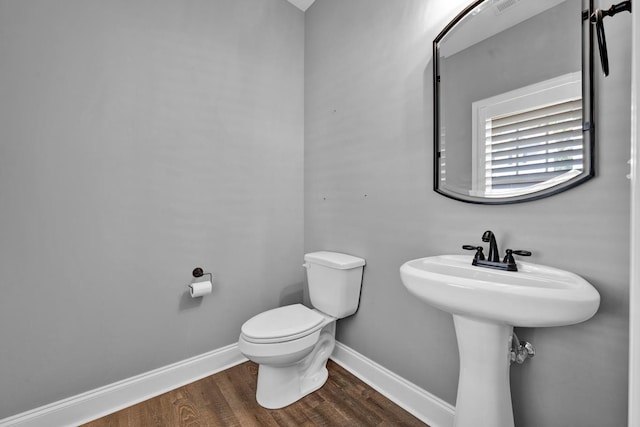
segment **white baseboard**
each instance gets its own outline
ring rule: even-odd
[[[237,343],[139,375],[13,416],[0,420],[0,427],[31,427],[76,426],[133,405],[239,364],[247,360],[239,351]],[[453,427],[454,410],[452,406],[344,345],[338,342],[331,358],[347,370],[395,403],[432,427]]]
[[[341,343],[336,342],[336,346],[332,355],[331,359],[405,410],[432,427],[452,427],[454,423],[455,407],[392,372]]]
[[[247,360],[239,351],[237,344],[233,344],[228,346],[139,375],[84,393],[7,418],[0,420],[0,427],[30,427],[75,426],[93,420],[203,378],[241,363]]]

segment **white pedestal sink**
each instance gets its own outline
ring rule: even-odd
[[[593,286],[580,277],[570,272],[531,263],[518,262],[518,272],[496,270],[471,265],[472,257],[463,255],[442,255],[409,261],[401,266],[400,273],[403,284],[414,295],[428,304],[453,314],[460,356],[460,370],[454,427],[514,427],[510,391],[509,374],[510,360],[510,343],[513,327],[545,327],[575,324],[591,318],[599,308],[600,296]]]

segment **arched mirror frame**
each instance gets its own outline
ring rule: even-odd
[[[583,164],[583,171],[578,175],[558,185],[533,193],[509,197],[493,198],[480,197],[452,191],[440,185],[441,179],[441,117],[439,109],[441,97],[440,82],[440,43],[450,30],[469,14],[484,3],[492,0],[479,0],[472,3],[454,18],[440,33],[433,42],[433,76],[434,98],[434,182],[433,187],[435,191],[447,197],[468,203],[493,205],[519,203],[548,197],[570,189],[585,182],[595,175],[595,125],[594,120],[595,114],[593,70],[594,66],[593,51],[593,32],[590,17],[594,9],[593,0],[582,0],[582,124],[584,159]]]

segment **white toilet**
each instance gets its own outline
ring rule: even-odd
[[[335,330],[336,320],[354,314],[358,307],[365,259],[341,253],[321,251],[308,254],[304,257],[311,303],[315,308],[311,309],[299,304],[284,306],[258,314],[243,324],[239,340],[239,348],[242,354],[259,365],[256,398],[258,403],[265,408],[274,409],[285,407],[318,389],[326,382],[328,375],[326,363],[335,345]]]

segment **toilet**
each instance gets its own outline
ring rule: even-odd
[[[320,388],[328,378],[326,363],[334,348],[336,320],[354,314],[358,309],[363,269],[365,259],[336,252],[321,251],[306,254],[304,258],[307,275],[310,301],[314,308],[309,308],[301,304],[294,304],[272,309],[256,315],[242,325],[238,344],[241,354],[259,365],[256,396],[257,403],[268,409],[278,409],[289,405]]]

